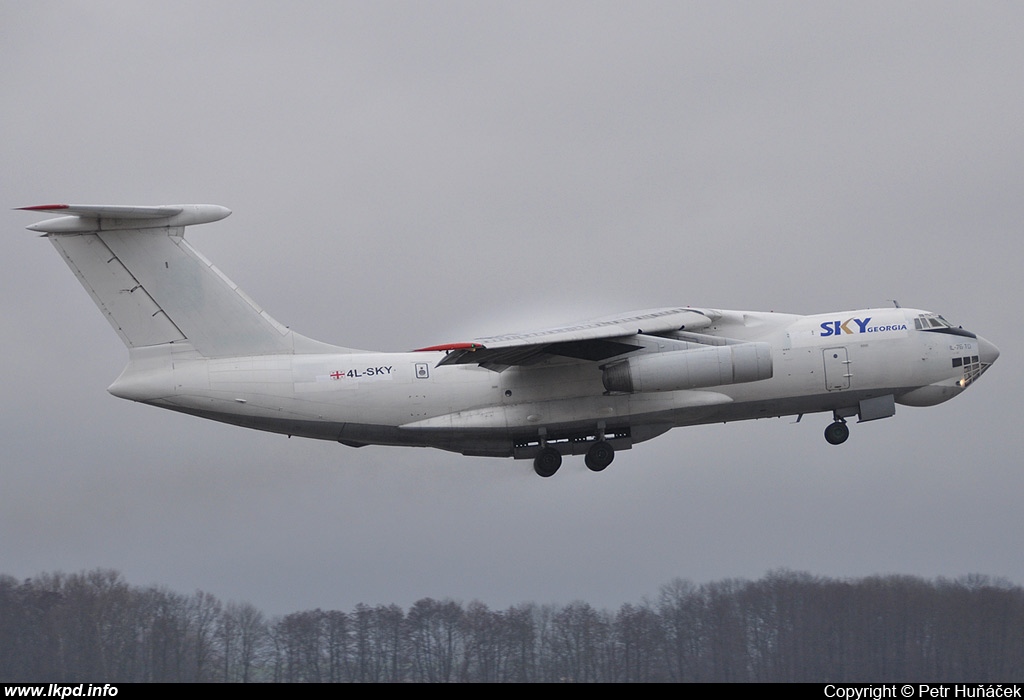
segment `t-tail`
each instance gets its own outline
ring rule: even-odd
[[[229,209],[215,205],[130,206],[94,205],[41,205],[22,209],[64,215],[26,227],[44,234],[53,243],[128,348],[131,361],[156,355],[181,357],[186,354],[206,358],[303,353],[337,353],[349,350],[306,338],[277,322],[184,239],[184,227],[221,220],[231,213]]]

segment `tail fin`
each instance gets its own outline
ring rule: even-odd
[[[291,331],[272,318],[184,239],[184,226],[218,221],[232,213],[226,208],[214,205],[182,205],[149,207],[78,205],[43,205],[23,209],[68,214],[27,227],[43,233],[50,239],[129,349],[187,342],[204,357],[312,352],[343,352],[347,349],[314,341]]]

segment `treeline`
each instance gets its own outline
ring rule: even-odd
[[[250,603],[222,602],[205,591],[186,596],[163,588],[130,586],[117,571],[99,570],[75,574],[51,573],[23,582],[0,575],[0,682],[179,682],[183,681],[266,682],[644,682],[671,681],[822,682],[907,680],[993,682],[1019,680],[1024,674],[1024,588],[978,576],[949,581],[890,576],[844,581],[788,572],[774,572],[757,581],[730,580],[700,585],[677,579],[662,587],[656,599],[622,606],[616,611],[599,610],[582,601],[558,606],[526,603],[495,611],[480,602],[422,599],[406,610],[396,605],[357,605],[352,611],[309,610],[269,619]]]

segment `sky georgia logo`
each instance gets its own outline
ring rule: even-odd
[[[847,334],[881,332],[903,330],[907,330],[907,325],[902,323],[887,325],[869,325],[871,321],[871,316],[863,319],[855,318],[851,318],[844,321],[829,321],[819,324],[822,330],[821,337],[836,336],[843,334]]]

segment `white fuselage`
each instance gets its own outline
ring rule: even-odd
[[[860,413],[863,401],[892,396],[896,403],[919,406],[938,403],[958,395],[973,379],[969,368],[993,362],[998,352],[989,342],[955,329],[916,329],[914,319],[928,314],[915,309],[889,308],[804,316],[765,312],[714,311],[715,322],[700,332],[736,341],[767,343],[771,349],[771,377],[762,380],[668,391],[608,392],[602,382],[602,364],[555,358],[527,366],[511,366],[499,372],[473,364],[439,365],[445,352],[289,354],[204,359],[185,344],[133,350],[131,363],[109,390],[118,396],[242,426],[357,445],[374,444],[429,446],[470,454],[530,456],[541,435],[548,440],[581,440],[598,428],[621,436],[617,447],[627,447],[677,426],[827,411],[843,417]],[[645,344],[643,354],[671,351],[672,339],[652,339]]]

